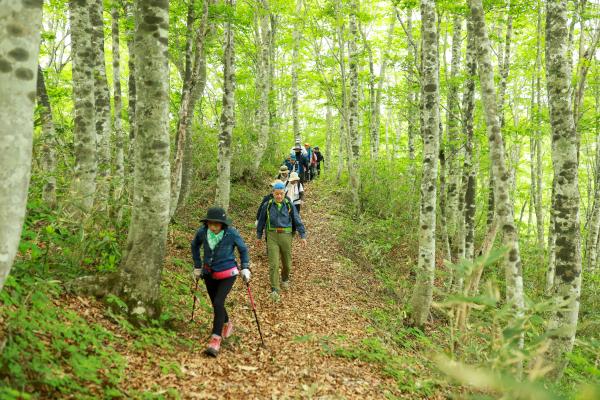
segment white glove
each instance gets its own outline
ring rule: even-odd
[[[194,268],[193,273],[194,278],[196,279],[200,279],[202,274],[202,268]]]
[[[241,273],[242,279],[243,277],[244,282],[248,283],[251,277],[251,273],[250,270],[246,268],[247,269],[242,269],[240,275]]]

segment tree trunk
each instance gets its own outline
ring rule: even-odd
[[[128,171],[126,174],[127,183],[126,188],[129,193],[130,203],[132,203],[133,197],[133,181],[135,165],[135,139],[137,135],[136,116],[136,100],[137,96],[136,83],[136,66],[134,46],[135,46],[135,19],[133,13],[132,6],[125,2],[124,7],[127,18],[126,40],[127,44],[129,58],[128,63],[129,72],[128,83],[128,110],[129,132],[129,143],[127,151]]]
[[[331,107],[327,106],[326,111],[326,137],[325,158],[323,168],[326,169],[330,169],[332,140],[333,124],[333,119],[331,111]]]
[[[357,25],[357,15],[359,4],[357,0],[352,1],[352,10],[350,16],[349,28],[350,38],[348,43],[349,57],[349,78],[350,88],[349,111],[348,146],[349,144],[348,167],[350,179],[350,184],[352,192],[353,204],[356,211],[360,212],[360,182],[359,159],[360,153],[358,115],[359,111],[358,96],[358,59],[357,42],[358,38]]]
[[[535,128],[535,136],[533,141],[532,162],[532,196],[536,219],[536,231],[537,245],[542,255],[544,250],[544,227],[542,201],[543,169],[542,165],[541,142],[542,138],[540,126],[541,122],[541,44],[542,37],[541,30],[541,20],[542,10],[541,1],[538,0],[537,7],[537,36],[535,70],[535,83],[536,81],[535,93],[532,93],[532,111]]]
[[[121,221],[122,207],[122,197],[124,189],[125,173],[124,168],[124,137],[122,107],[122,96],[120,67],[120,11],[114,4],[111,11],[112,19],[112,34],[113,74],[113,78],[114,120],[114,130],[115,156],[115,175],[113,179],[113,195],[114,207],[116,210],[117,220]]]
[[[555,232],[556,236],[555,251],[556,272],[552,296],[556,302],[556,308],[547,327],[551,342],[549,346],[548,354],[555,367],[552,374],[560,379],[567,363],[566,355],[571,352],[574,343],[577,324],[581,286],[581,269],[578,174],[578,161],[579,137],[575,127],[569,94],[571,74],[570,61],[567,57],[566,47],[567,29],[567,15],[566,2],[561,0],[548,0],[547,5],[546,28],[546,62],[548,94],[550,109],[550,119],[552,130],[553,151],[552,156],[555,175],[555,198],[553,203],[555,218]]]
[[[57,147],[56,138],[56,134],[50,101],[48,96],[43,71],[38,63],[37,76],[37,95],[39,103],[43,135],[42,154],[42,169],[45,179],[42,195],[44,201],[51,209],[55,208],[57,204],[56,191],[56,159],[55,148]]]
[[[223,104],[221,118],[221,132],[219,136],[218,149],[217,179],[216,204],[228,211],[230,196],[230,177],[232,131],[235,123],[234,114],[235,69],[234,42],[234,32],[233,25],[230,19],[225,24],[225,37],[223,63],[224,67],[223,72],[224,81],[223,88]],[[235,11],[236,0],[226,0],[231,13]]]
[[[169,71],[167,53],[167,41],[169,17],[167,0],[150,3],[143,0],[135,0],[135,10],[136,28],[135,33],[136,87],[139,94],[137,102],[136,124],[139,128],[137,133],[134,193],[134,200],[127,242],[122,263],[122,279],[119,293],[127,304],[131,319],[143,321],[149,318],[156,318],[160,313],[160,287],[162,268],[165,254],[168,224],[170,191],[169,142]]]
[[[473,34],[472,21],[467,21],[467,43],[466,62],[467,76],[463,100],[463,109],[464,117],[463,130],[466,140],[464,154],[463,175],[461,187],[466,188],[461,195],[461,201],[463,205],[464,212],[461,218],[463,222],[464,227],[461,231],[462,238],[460,244],[464,246],[462,253],[467,261],[473,261],[474,257],[474,246],[476,199],[476,185],[477,171],[473,164],[473,152],[474,142],[473,138],[474,126],[474,113],[475,77],[477,72],[476,51]]]
[[[94,91],[95,122],[97,141],[98,167],[98,184],[97,189],[96,202],[100,210],[105,210],[108,205],[110,187],[111,161],[110,143],[111,121],[110,98],[106,73],[104,46],[104,37],[103,0],[91,0],[91,7],[89,7],[90,19],[92,27],[92,41],[94,60]]]
[[[258,13],[258,23],[256,28],[258,32],[256,36],[257,40],[256,46],[258,54],[256,58],[257,62],[256,90],[258,98],[257,122],[258,128],[258,140],[254,154],[254,158],[253,173],[257,173],[268,143],[270,129],[269,94],[271,89],[269,85],[271,81],[270,76],[270,52],[271,44],[269,4],[267,0],[261,0],[261,4]]]
[[[473,21],[474,35],[476,41],[481,92],[485,114],[494,182],[494,204],[503,235],[503,245],[507,250],[504,262],[506,282],[506,297],[508,302],[514,304],[517,319],[523,315],[524,301],[523,281],[518,236],[514,221],[514,212],[509,188],[510,172],[506,166],[505,153],[495,90],[494,77],[490,54],[490,45],[485,24],[485,17],[481,0],[470,0],[471,17]],[[521,335],[518,347],[522,347],[523,337]]]
[[[33,131],[33,118],[36,89],[36,75],[38,71],[38,59],[42,14],[42,1],[5,1],[0,9],[0,31],[4,33],[0,38],[0,119],[1,123],[0,128],[0,166],[0,292],[11,270],[18,248],[26,209],[31,163]]]
[[[93,71],[95,65],[89,14],[90,3],[86,1],[71,1],[69,5],[72,43],[72,65],[74,108],[74,125],[73,129],[75,162],[75,169],[72,194],[71,195],[75,212],[79,221],[83,220],[85,215],[92,210],[96,188],[97,161],[96,156],[96,148],[97,142],[95,124],[94,89]]]
[[[435,2],[431,0],[421,0],[422,43],[421,88],[422,94],[421,120],[424,122],[421,126],[421,133],[423,140],[423,169],[421,187],[419,250],[417,281],[412,296],[411,302],[412,306],[411,319],[415,325],[422,326],[426,321],[429,314],[432,298],[435,269],[436,196],[437,180],[437,163],[439,147],[439,66]]]
[[[299,26],[295,26],[292,33],[293,40],[292,59],[291,84],[292,96],[292,108],[293,130],[294,138],[296,142],[301,141],[301,136],[299,124],[298,105],[298,80],[299,58],[299,52],[301,33]],[[300,16],[302,5],[302,0],[296,0],[296,10],[295,14],[296,18],[300,18]]]
[[[192,119],[196,102],[199,96],[201,96],[204,90],[206,81],[206,66],[205,43],[208,30],[208,1],[203,1],[203,10],[200,25],[195,36],[194,44],[196,44],[194,60],[186,61],[186,68],[191,69],[186,74],[187,79],[184,85],[182,97],[179,112],[179,119],[177,127],[177,144],[174,163],[171,173],[171,196],[169,217],[172,218],[180,205],[185,203],[180,200],[185,166],[191,169],[191,161],[186,165],[186,155],[189,151],[188,147],[191,147],[191,137],[190,139]],[[193,7],[192,3],[189,7]],[[189,55],[191,59],[191,51]]]
[[[448,174],[446,199],[447,205],[447,219],[448,223],[447,230],[448,236],[450,240],[451,256],[450,261],[456,262],[465,256],[463,252],[464,246],[459,229],[460,220],[464,220],[463,215],[463,210],[459,207],[463,204],[459,199],[459,193],[462,193],[460,182],[460,164],[462,149],[459,136],[460,114],[459,99],[458,95],[459,87],[457,80],[460,68],[460,62],[462,38],[462,16],[456,15],[453,20],[452,51],[452,58],[450,72],[447,102],[447,148],[446,157]],[[463,277],[459,277],[458,286],[461,287],[460,281]]]
[[[506,94],[507,80],[509,73],[511,48],[512,32],[513,18],[512,13],[512,0],[508,0],[507,19],[507,24],[504,48],[503,53],[502,51],[503,56],[500,63],[500,79],[498,101],[498,109],[501,129],[505,124],[505,119],[504,106]]]

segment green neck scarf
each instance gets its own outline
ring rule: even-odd
[[[209,228],[207,231],[207,238],[208,244],[211,250],[215,250],[214,249],[218,243],[222,240],[224,234],[224,230],[221,230],[218,234],[214,234]]]

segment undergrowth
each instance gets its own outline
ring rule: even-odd
[[[486,282],[479,298],[460,298],[450,296],[446,283],[453,266],[438,260],[432,318],[423,330],[408,325],[406,319],[415,278],[412,271],[417,262],[419,201],[418,183],[406,171],[405,166],[381,163],[362,173],[370,178],[362,181],[361,213],[352,212],[351,194],[331,180],[318,184],[333,187],[330,191],[318,190],[328,198],[321,200],[335,216],[336,228],[339,240],[347,251],[346,258],[352,259],[357,274],[371,274],[377,278],[377,287],[364,288],[382,299],[385,307],[370,312],[370,335],[359,344],[349,345],[338,342],[328,343],[325,348],[330,354],[377,364],[387,374],[393,377],[402,391],[425,398],[438,391],[452,397],[536,399],[590,399],[600,398],[598,322],[590,311],[600,307],[600,278],[585,276],[578,338],[563,379],[557,382],[546,381],[536,362],[546,343],[545,325],[550,309],[543,295],[544,258],[537,254],[534,246],[522,246],[527,298],[525,315],[520,319],[514,319],[514,311],[504,306],[498,282],[502,282],[504,273],[497,258],[486,262],[482,282]],[[465,302],[474,304],[478,310],[472,312],[468,330],[460,335],[453,325],[452,307]],[[523,360],[526,372],[533,375],[522,381],[512,375],[519,359]],[[485,378],[479,385],[469,386],[470,378],[479,374]],[[522,332],[525,336],[525,348],[518,350],[518,338]],[[410,373],[416,367],[418,374]],[[449,370],[444,368],[454,362]]]

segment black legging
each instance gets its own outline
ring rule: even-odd
[[[225,308],[225,299],[231,290],[236,279],[236,275],[222,280],[215,280],[210,277],[204,279],[207,290],[213,306],[214,319],[213,320],[213,328],[212,333],[216,335],[221,336],[224,323],[229,322],[229,318]]]

